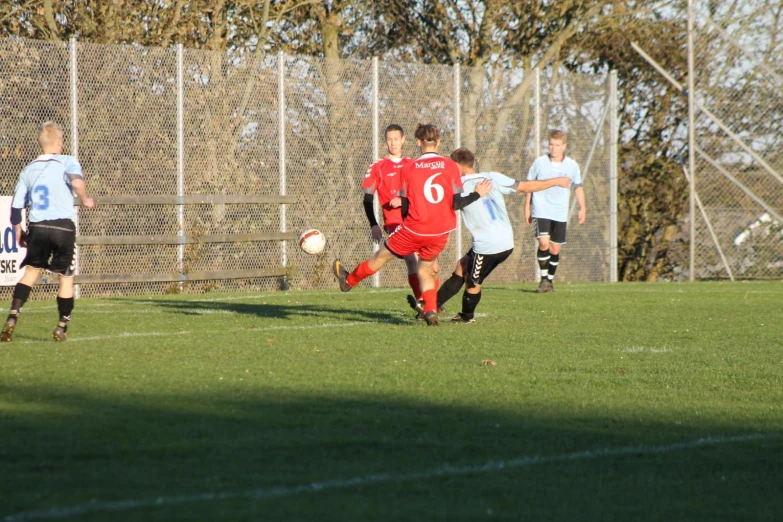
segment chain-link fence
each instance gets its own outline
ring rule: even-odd
[[[328,263],[337,255],[350,264],[363,260],[374,250],[361,204],[361,181],[368,165],[385,153],[382,132],[388,123],[400,123],[410,135],[403,154],[416,156],[412,132],[418,122],[432,122],[443,131],[442,154],[462,145],[475,150],[481,170],[496,170],[522,180],[536,155],[546,152],[546,135],[553,127],[569,131],[569,152],[582,167],[588,208],[588,223],[578,226],[573,218],[558,278],[562,280],[614,281],[617,237],[613,227],[616,174],[615,76],[543,71],[465,68],[379,61],[329,60],[299,56],[221,53],[177,48],[172,49],[0,39],[0,187],[9,195],[23,166],[37,155],[36,133],[43,120],[56,120],[66,129],[65,153],[78,154],[87,178],[88,193],[100,197],[295,195],[296,202],[290,205],[222,203],[184,205],[144,203],[104,206],[79,213],[80,236],[179,236],[198,238],[212,234],[297,233],[312,227],[324,232],[328,248],[320,256],[307,256],[290,241],[203,242],[127,245],[91,244],[79,246],[79,270],[82,275],[228,272],[285,268],[292,288],[333,287]],[[114,282],[81,285],[81,296],[244,289],[271,290],[281,283],[274,277],[175,282]],[[532,281],[536,278],[533,233],[522,217],[524,197],[508,197],[517,240],[514,256],[492,277],[495,282]],[[468,231],[455,234],[440,259],[446,275],[471,242]],[[390,263],[377,278],[364,284],[403,286],[406,282],[404,263]]]
[[[695,117],[694,125],[695,143],[696,202],[695,239],[694,278],[782,278],[783,272],[783,156],[783,69],[779,58],[783,53],[783,42],[779,37],[783,27],[783,4],[778,0],[744,0],[736,2],[717,2],[709,0],[695,0],[693,4],[693,34]]]

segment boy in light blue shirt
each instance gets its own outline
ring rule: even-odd
[[[518,181],[497,172],[475,173],[475,157],[469,149],[458,149],[451,153],[451,159],[458,164],[462,178],[463,186],[466,194],[482,183],[491,183],[491,190],[475,204],[464,207],[461,211],[463,221],[473,237],[472,247],[458,263],[453,275],[442,285],[438,292],[438,304],[439,308],[459,291],[464,281],[466,285],[462,302],[462,310],[453,317],[452,322],[474,323],[475,309],[481,298],[481,285],[488,275],[511,255],[514,247],[513,231],[505,204],[504,196],[510,194],[539,191],[552,187],[568,187],[572,180],[567,177],[555,177],[538,181]]]
[[[537,293],[554,292],[553,279],[559,263],[559,255],[562,247],[566,242],[566,236],[569,207],[570,189],[558,187],[554,187],[534,194],[527,193],[525,205],[525,222],[534,224],[534,232],[539,244],[537,254],[540,270],[541,280]],[[535,160],[528,173],[528,180],[545,180],[564,175],[570,179],[579,206],[578,223],[583,224],[586,218],[585,198],[581,174],[578,164],[565,154],[567,143],[567,134],[560,130],[553,130],[549,136],[549,154],[542,156]]]
[[[12,203],[11,222],[14,227],[18,245],[28,248],[21,266],[25,268],[25,273],[14,289],[9,314],[0,334],[0,342],[12,342],[19,314],[42,270],[59,274],[59,288],[57,298],[59,321],[52,335],[56,341],[65,341],[71,313],[74,307],[73,266],[76,233],[74,205],[74,192],[80,199],[84,207],[92,208],[95,202],[87,196],[82,170],[78,161],[71,156],[63,155],[63,131],[55,122],[45,122],[42,127],[38,138],[43,154],[25,167],[16,186]],[[29,205],[29,232],[22,232],[23,209]]]

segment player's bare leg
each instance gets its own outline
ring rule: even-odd
[[[540,269],[541,280],[538,288],[535,292],[540,293],[544,293],[553,291],[551,281],[548,277],[550,267],[549,265],[552,253],[550,249],[556,244],[550,242],[548,235],[543,235],[537,238],[539,244],[537,256]]]
[[[424,301],[420,298],[417,299],[408,294],[407,299],[409,305],[417,314],[417,320],[420,320],[424,319]],[[434,288],[438,292],[440,283],[439,278],[439,261],[436,259],[433,266]],[[438,299],[437,308],[438,313],[446,312],[446,310],[442,305],[440,299]]]
[[[59,289],[57,299],[59,318],[57,325],[52,334],[54,340],[60,342],[65,341],[67,337],[67,331],[74,305],[74,282],[73,277],[60,275],[59,278]]]
[[[343,292],[347,292],[357,285],[364,279],[376,273],[389,261],[396,257],[383,244],[376,253],[367,260],[362,263],[355,269],[350,274],[339,259],[333,262],[333,272],[340,284],[340,288]]]
[[[24,274],[22,278],[17,284],[14,289],[13,295],[8,317],[0,333],[0,342],[10,342],[12,341],[19,314],[22,307],[29,297],[32,287],[38,279],[40,273],[40,269],[27,266]]]
[[[421,288],[418,273],[418,257],[415,253],[403,258],[406,264],[408,277],[408,281],[413,293],[413,297],[418,301],[421,297]]]
[[[436,260],[431,260],[419,259],[418,272],[422,289],[422,297],[424,301],[424,305],[425,319],[430,326],[438,326],[439,322],[437,312],[437,290],[435,287],[435,281],[437,276],[436,267]]]
[[[421,287],[418,272],[418,255],[414,253],[404,258],[408,273],[408,281],[413,293],[412,295],[407,295],[406,298],[409,305],[416,314],[416,320],[424,320],[423,300],[421,302]]]

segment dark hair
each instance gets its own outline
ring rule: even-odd
[[[469,150],[465,148],[460,148],[453,151],[450,156],[451,159],[458,164],[468,167],[473,167],[475,163],[475,157],[473,153]]]
[[[430,124],[418,124],[415,133],[415,138],[422,141],[434,143],[441,139],[441,135],[439,131],[434,125]]]
[[[389,132],[395,131],[399,131],[402,136],[404,136],[404,132],[402,127],[400,125],[396,124],[391,124],[386,127],[385,131],[384,136],[388,135]]]

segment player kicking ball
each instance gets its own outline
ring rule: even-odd
[[[71,314],[74,306],[73,265],[75,246],[76,229],[74,221],[74,192],[86,208],[93,208],[94,202],[87,194],[81,166],[75,157],[63,155],[63,133],[61,128],[53,122],[45,122],[40,132],[39,139],[43,154],[24,168],[17,183],[12,203],[11,221],[19,244],[28,248],[21,266],[26,267],[23,277],[14,289],[9,314],[0,334],[0,342],[11,342],[21,311],[42,269],[59,275],[57,302],[59,320],[52,334],[55,341],[65,341]],[[22,210],[29,204],[29,232],[24,235],[21,228]]]
[[[518,181],[497,172],[475,172],[475,156],[470,150],[462,148],[452,152],[451,158],[459,167],[462,182],[466,191],[482,183],[491,182],[492,190],[480,200],[482,204],[466,206],[462,210],[462,219],[474,239],[472,247],[458,263],[453,274],[438,290],[438,307],[442,306],[459,291],[464,283],[466,287],[462,299],[462,310],[452,318],[452,322],[465,323],[474,323],[475,310],[481,298],[481,285],[493,270],[511,255],[514,245],[513,232],[504,201],[504,195],[535,192],[556,186],[566,188],[570,187],[571,179],[567,177],[557,177],[539,181]]]
[[[415,137],[422,155],[401,169],[401,187],[399,193],[401,199],[402,223],[387,239],[383,246],[371,257],[349,273],[340,260],[334,260],[333,270],[343,292],[348,292],[364,279],[376,273],[382,266],[395,257],[402,258],[414,254],[420,256],[417,267],[424,303],[424,316],[428,325],[439,326],[437,311],[437,289],[435,285],[437,258],[447,244],[449,233],[456,229],[457,224],[455,211],[464,208],[489,193],[492,184],[487,180],[477,184],[474,192],[462,197],[462,185],[459,167],[453,161],[437,154],[442,139],[437,128],[430,124],[420,125],[416,128]]]

